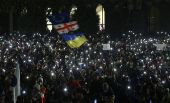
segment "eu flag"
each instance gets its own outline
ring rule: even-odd
[[[56,24],[66,23],[70,21],[70,16],[66,13],[59,13],[61,14],[51,15],[53,16],[48,16],[49,21],[53,24],[51,25],[58,25]]]
[[[71,34],[67,35],[63,34],[60,34],[62,37],[71,48],[77,48],[81,46],[84,42],[88,41],[84,35],[83,33],[79,34]]]

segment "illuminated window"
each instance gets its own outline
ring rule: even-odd
[[[99,29],[101,30],[105,29],[105,11],[102,5],[100,4],[99,4],[96,9],[97,14],[98,14],[100,19],[99,24]]]
[[[51,33],[52,27],[52,23],[48,20],[50,19],[46,18],[47,24],[46,22],[47,26],[47,28]],[[49,7],[46,11],[46,15],[52,15],[52,9],[50,8]]]
[[[148,32],[156,32],[157,26],[156,27],[157,23],[156,25],[157,19],[156,11],[157,11],[155,7],[153,5],[148,13]]]
[[[70,11],[70,16],[71,18],[73,14],[74,16],[76,9],[77,11],[77,7],[74,5],[72,5]]]
[[[25,6],[21,12],[21,15],[27,14],[27,8]]]

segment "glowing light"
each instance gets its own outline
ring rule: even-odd
[[[162,81],[162,84],[166,83],[164,82],[166,81]]]
[[[27,93],[25,92],[27,91],[23,91],[23,94]]]
[[[5,69],[1,69],[3,70],[4,73],[5,71]]]
[[[146,71],[144,71],[144,74],[146,74]]]
[[[64,88],[65,93],[67,90],[67,88]]]

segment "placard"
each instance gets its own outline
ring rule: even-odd
[[[103,44],[103,50],[110,50],[110,44]]]
[[[157,50],[163,50],[164,47],[166,47],[166,44],[157,44],[156,47],[157,45]]]

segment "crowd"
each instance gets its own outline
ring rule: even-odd
[[[13,97],[14,93],[10,89],[10,87],[14,87],[18,81],[16,79],[14,73],[17,63],[19,63],[20,73],[21,95],[17,97],[17,103],[170,103],[169,86],[170,88],[170,73],[169,75],[170,62],[169,57],[170,43],[169,34],[165,32],[159,32],[151,38],[149,37],[145,37],[141,34],[137,34],[130,31],[127,33],[122,35],[122,38],[118,38],[112,41],[110,35],[97,34],[95,35],[87,35],[88,41],[83,44],[80,48],[71,49],[59,35],[54,36],[35,34],[29,37],[18,33],[11,34],[10,36],[1,36],[0,39],[0,100],[3,103],[13,103]],[[157,50],[156,44],[166,44],[166,47],[162,50]],[[110,44],[110,50],[103,50],[103,44]]]

